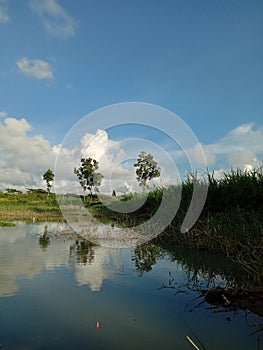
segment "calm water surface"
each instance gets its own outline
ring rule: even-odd
[[[0,228],[0,343],[3,349],[107,349],[157,349],[190,350],[195,348],[187,341],[186,336],[190,336],[200,348],[209,350],[230,349],[248,350],[253,349],[263,349],[262,344],[263,340],[260,332],[250,336],[263,323],[262,319],[252,314],[248,315],[243,311],[233,312],[214,312],[207,303],[202,303],[202,298],[198,298],[200,289],[234,283],[236,278],[233,266],[223,259],[206,255],[197,255],[181,252],[168,253],[157,247],[150,245],[135,249],[131,248],[112,248],[84,245],[72,235],[63,235],[64,225],[55,223],[48,223],[46,229],[50,238],[47,242],[40,239],[45,229],[45,224],[17,223],[16,227]],[[98,321],[101,328],[95,328]],[[197,336],[204,347],[198,343]]]

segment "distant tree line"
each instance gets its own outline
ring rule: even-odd
[[[89,157],[90,158],[81,158],[80,166],[74,168],[74,174],[77,176],[84,193],[84,200],[85,198],[86,192],[88,189],[90,197],[92,197],[99,192],[99,188],[103,179],[103,175],[98,171],[99,167],[99,162],[93,158]],[[154,178],[160,177],[160,169],[157,163],[153,158],[153,156],[149,153],[142,151],[139,155],[137,161],[134,165],[136,169],[136,178],[139,184],[143,189],[144,192],[148,187],[147,182]],[[44,194],[46,193],[49,198],[51,191],[52,185],[55,175],[51,169],[47,169],[44,173],[42,177],[46,184],[46,190],[39,188],[35,189],[31,188],[27,188],[27,193],[31,194],[36,193]],[[6,188],[6,193],[20,194],[23,192],[14,188]],[[114,194],[116,195],[115,189]]]

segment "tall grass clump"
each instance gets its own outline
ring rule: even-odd
[[[249,171],[243,171],[239,169],[224,173],[222,177],[216,179],[213,173],[207,175],[208,192],[206,201],[202,212],[199,218],[195,224],[189,231],[184,233],[180,232],[180,226],[186,212],[191,199],[193,188],[193,180],[189,179],[182,185],[182,198],[179,210],[172,223],[158,238],[162,241],[178,246],[187,246],[196,249],[223,253],[235,261],[239,262],[245,270],[253,272],[259,281],[263,281],[263,223],[262,219],[263,209],[263,170],[261,166],[260,168]]]
[[[222,179],[215,179],[214,174],[208,174],[209,191],[207,198],[207,209],[211,212],[216,212],[234,209],[238,207],[243,209],[250,210],[258,209],[263,207],[262,194],[263,196],[263,167],[256,169],[243,171],[239,169],[235,170],[231,169],[232,171],[223,173]]]

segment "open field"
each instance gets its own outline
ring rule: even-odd
[[[22,194],[0,193],[0,221],[17,221],[21,220],[34,221],[62,221],[63,219],[54,194],[50,194],[49,199],[45,193]]]

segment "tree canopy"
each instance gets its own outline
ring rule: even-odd
[[[137,178],[136,178],[139,183],[139,185],[143,187],[143,190],[146,190],[147,186],[147,181],[160,176],[160,169],[158,166],[157,162],[154,160],[152,155],[143,151],[141,151],[138,157],[137,162],[133,166],[137,168],[136,171]]]
[[[45,182],[46,180],[47,190],[47,191],[49,195],[52,186],[52,182],[54,178],[54,174],[51,169],[49,169],[43,174],[43,178]]]
[[[88,189],[90,192],[91,197],[93,194],[93,188],[95,192],[99,192],[99,187],[101,183],[103,176],[101,173],[95,171],[99,169],[99,164],[96,160],[89,157],[90,158],[81,158],[81,163],[80,167],[76,168],[74,168],[74,172],[77,176],[80,184],[83,189],[84,193],[85,193]]]

